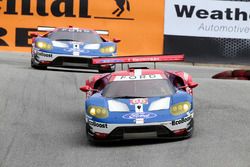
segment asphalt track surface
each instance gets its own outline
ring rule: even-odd
[[[30,58],[29,54],[0,53],[0,167],[180,167],[184,166],[197,167],[250,167],[250,112],[249,108],[250,96],[250,81],[222,80],[214,80],[210,77],[218,72],[229,69],[230,68],[217,67],[195,66],[184,64],[158,64],[158,68],[183,70],[193,75],[193,79],[201,85],[195,91],[195,129],[193,137],[187,140],[171,141],[154,140],[144,141],[135,141],[112,143],[104,145],[95,145],[91,144],[86,140],[84,120],[82,113],[84,104],[85,95],[79,91],[79,87],[84,84],[86,79],[95,74],[95,71],[82,70],[50,69],[45,71],[30,69]]]

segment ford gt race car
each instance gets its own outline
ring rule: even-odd
[[[112,72],[116,69],[114,64],[96,65],[91,64],[92,58],[95,57],[105,57],[112,56],[116,55],[117,49],[115,42],[119,42],[119,40],[115,39],[111,42],[107,41],[102,37],[98,34],[108,34],[108,31],[97,31],[85,29],[76,28],[72,27],[64,28],[59,28],[39,27],[38,30],[49,31],[45,34],[41,35],[33,33],[32,48],[31,55],[31,67],[38,69],[45,69],[49,66],[60,67],[81,68],[90,69],[96,69],[100,72]]]
[[[93,77],[86,81],[86,85],[79,89],[86,93],[87,97],[85,104],[86,131],[88,138],[92,141],[100,141],[153,138],[165,138],[170,139],[187,138],[192,135],[194,110],[193,99],[193,90],[198,84],[192,81],[192,77],[188,74],[182,71],[166,71],[158,69],[134,68],[130,68],[126,70],[110,73],[94,75]],[[126,57],[100,58],[93,59],[93,64],[118,63],[153,62],[176,61],[183,61],[184,55],[174,55],[172,56],[148,56]]]

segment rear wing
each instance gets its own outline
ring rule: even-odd
[[[42,26],[38,26],[37,29],[38,31],[47,32],[53,31],[57,28],[56,27]],[[102,35],[109,35],[109,31],[107,30],[94,30],[97,34]],[[77,29],[78,29],[78,28],[71,26],[67,27],[70,28],[75,29],[73,28]],[[80,27],[79,29],[81,29]]]
[[[96,65],[113,64],[121,64],[123,65],[125,63],[138,63],[153,62],[154,64],[154,68],[156,68],[156,62],[177,62],[184,61],[184,54],[173,54],[169,55],[156,55],[138,56],[122,56],[108,57],[104,57],[92,58],[92,64]],[[123,69],[123,66],[122,67]]]
[[[53,27],[48,27],[42,26],[38,26],[37,29],[38,31],[47,32],[53,31],[57,28]]]

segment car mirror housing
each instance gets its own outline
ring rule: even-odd
[[[87,92],[92,90],[90,86],[86,85],[81,87],[80,86],[80,90],[84,92]]]
[[[97,89],[92,89],[90,86],[86,85],[81,87],[80,86],[80,90],[84,92],[93,91],[99,92],[99,90]]]
[[[184,89],[188,87],[192,89],[198,86],[198,83],[192,82],[190,83],[187,84],[189,85],[179,86],[178,89]]]
[[[188,85],[190,88],[194,88],[198,86],[198,83],[193,82],[189,82],[191,83],[188,83]]]
[[[113,42],[117,43],[121,42],[121,40],[116,38],[115,39],[114,37]]]
[[[33,32],[29,35],[32,37],[38,37],[39,35],[39,33],[35,32]]]

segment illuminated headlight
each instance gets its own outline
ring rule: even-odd
[[[114,100],[109,100],[108,103],[109,107],[109,111],[112,112],[129,112],[129,110],[128,106],[124,103]]]
[[[52,49],[52,45],[45,42],[36,42],[36,46],[41,49],[47,50],[51,50]]]
[[[154,111],[166,109],[169,109],[170,102],[170,98],[168,96],[167,98],[163,98],[159,100],[152,102],[148,110],[150,111]]]
[[[56,41],[52,41],[53,46],[55,47],[64,48],[68,48],[69,46],[65,43],[60,42]]]
[[[100,48],[100,44],[88,44],[84,46],[84,49],[96,50]]]
[[[96,117],[97,118],[104,118],[108,117],[108,110],[105,108],[97,106],[90,106],[88,109],[87,113],[92,116]]]
[[[104,47],[100,49],[100,52],[103,53],[113,53],[115,51],[115,47],[113,46],[107,46],[109,47]]]
[[[171,107],[170,110],[171,114],[175,116],[177,116],[185,113],[191,109],[191,104],[188,102],[182,102],[177,104],[176,104]]]

